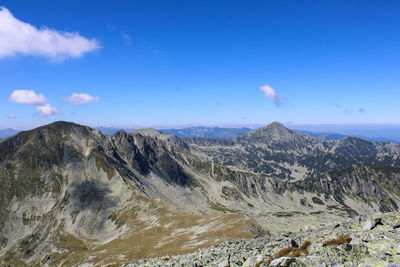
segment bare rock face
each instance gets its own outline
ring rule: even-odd
[[[196,138],[180,138],[148,129],[128,133],[121,131],[110,137],[88,127],[67,122],[56,122],[0,141],[0,265],[63,264],[72,265],[84,262],[91,264],[123,263],[131,259],[186,253],[226,241],[257,236],[261,233],[291,231],[326,222],[335,222],[352,216],[397,210],[400,202],[400,147],[394,144],[375,143],[356,138],[349,138],[338,141],[324,141],[287,129],[277,122],[230,140]]]

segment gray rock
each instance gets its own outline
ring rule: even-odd
[[[370,231],[374,226],[371,220],[369,218],[366,223],[365,223],[363,227],[363,231]]]
[[[223,261],[219,263],[218,263],[217,267],[228,267],[231,265],[227,262],[229,261]]]
[[[247,259],[243,265],[244,266],[249,267],[258,266],[263,262],[264,258],[262,255],[255,255]]]
[[[392,244],[388,243],[383,244],[381,246],[381,250],[387,251],[393,248]]]
[[[350,244],[345,244],[338,246],[338,249],[343,250],[348,252],[352,250],[353,246]]]
[[[270,265],[270,266],[279,267],[288,267],[292,264],[290,263],[296,263],[296,258],[286,257],[283,257],[276,259],[271,262]]]

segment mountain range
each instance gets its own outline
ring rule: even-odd
[[[252,131],[252,129],[244,127],[245,128],[233,128],[211,127],[188,127],[190,128],[174,129],[161,129],[160,132],[167,134],[173,134],[179,137],[200,137],[207,138],[224,139],[228,139],[233,138],[248,132]]]
[[[214,127],[209,127],[200,126],[196,127],[180,128],[159,129],[160,132],[166,134],[173,134],[179,137],[197,137],[221,139],[229,139],[234,138],[248,132],[253,131],[253,129],[248,127],[236,128]],[[303,130],[291,129],[293,130],[301,132],[321,140],[339,140],[345,137],[350,136],[356,137],[375,142],[392,142],[400,144],[400,137],[393,131],[389,131],[391,137],[380,136],[376,137],[367,131],[365,134],[369,134],[368,136],[357,133],[352,133],[344,134],[328,132],[318,132]],[[101,131],[104,135],[113,135],[120,130],[122,130],[129,132],[139,128],[129,128],[107,127],[100,126],[94,129]],[[6,129],[0,130],[0,140],[15,135],[21,131],[9,128],[8,128]]]
[[[315,132],[303,130],[295,130],[309,135],[310,135],[318,139],[323,140],[339,140],[344,138],[348,136],[356,137],[367,140],[377,142],[392,142],[400,144],[400,138],[396,139],[385,137],[369,137],[364,135],[356,134],[342,134],[327,132]]]
[[[159,131],[166,134],[174,134],[180,137],[201,137],[206,138],[225,139],[229,139],[234,138],[248,132],[250,132],[254,130],[246,127],[238,128],[209,127],[200,127],[193,127],[178,129],[160,129]],[[356,137],[371,141],[378,142],[392,142],[400,144],[400,137],[395,139],[387,137],[382,137],[368,136],[360,134],[344,134],[328,132],[318,132],[303,130],[291,129],[314,137],[321,140],[339,140],[349,136]]]
[[[20,132],[21,131],[17,130],[11,128],[8,128],[0,130],[0,139],[5,138],[16,135],[16,134]]]
[[[134,259],[192,252],[202,247],[208,247],[225,241],[251,237],[271,232],[293,231],[311,225],[339,221],[353,216],[398,210],[400,202],[400,145],[393,143],[377,143],[355,137],[345,137],[339,140],[321,140],[306,134],[288,129],[276,122],[229,139],[194,137],[181,137],[171,134],[165,134],[153,129],[141,129],[128,132],[121,130],[112,135],[105,135],[100,131],[86,126],[60,121],[31,130],[21,132],[0,142],[0,265],[74,265],[83,264],[92,265],[123,264]]]

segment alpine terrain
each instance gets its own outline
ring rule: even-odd
[[[277,122],[230,139],[194,138],[163,134],[153,129],[143,129],[106,135],[97,130],[73,123],[60,121],[21,133],[0,141],[0,265],[58,265],[67,266],[84,264],[91,265],[125,264],[144,258],[190,253],[225,242],[242,247],[248,243],[231,243],[233,241],[258,237],[256,244],[265,236],[294,232],[318,225],[334,224],[348,218],[397,211],[400,204],[400,146],[394,143],[378,143],[350,136],[339,140],[323,140],[288,129]],[[275,258],[271,258],[263,263],[270,264]]]

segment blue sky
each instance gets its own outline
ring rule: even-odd
[[[208,125],[231,126],[263,124],[273,121],[290,122],[297,124],[400,124],[400,1],[165,1],[20,1],[1,1],[0,28],[0,128],[11,127],[27,128],[59,120],[65,120],[95,126],[165,126]],[[29,31],[22,32],[15,24],[28,26]]]

